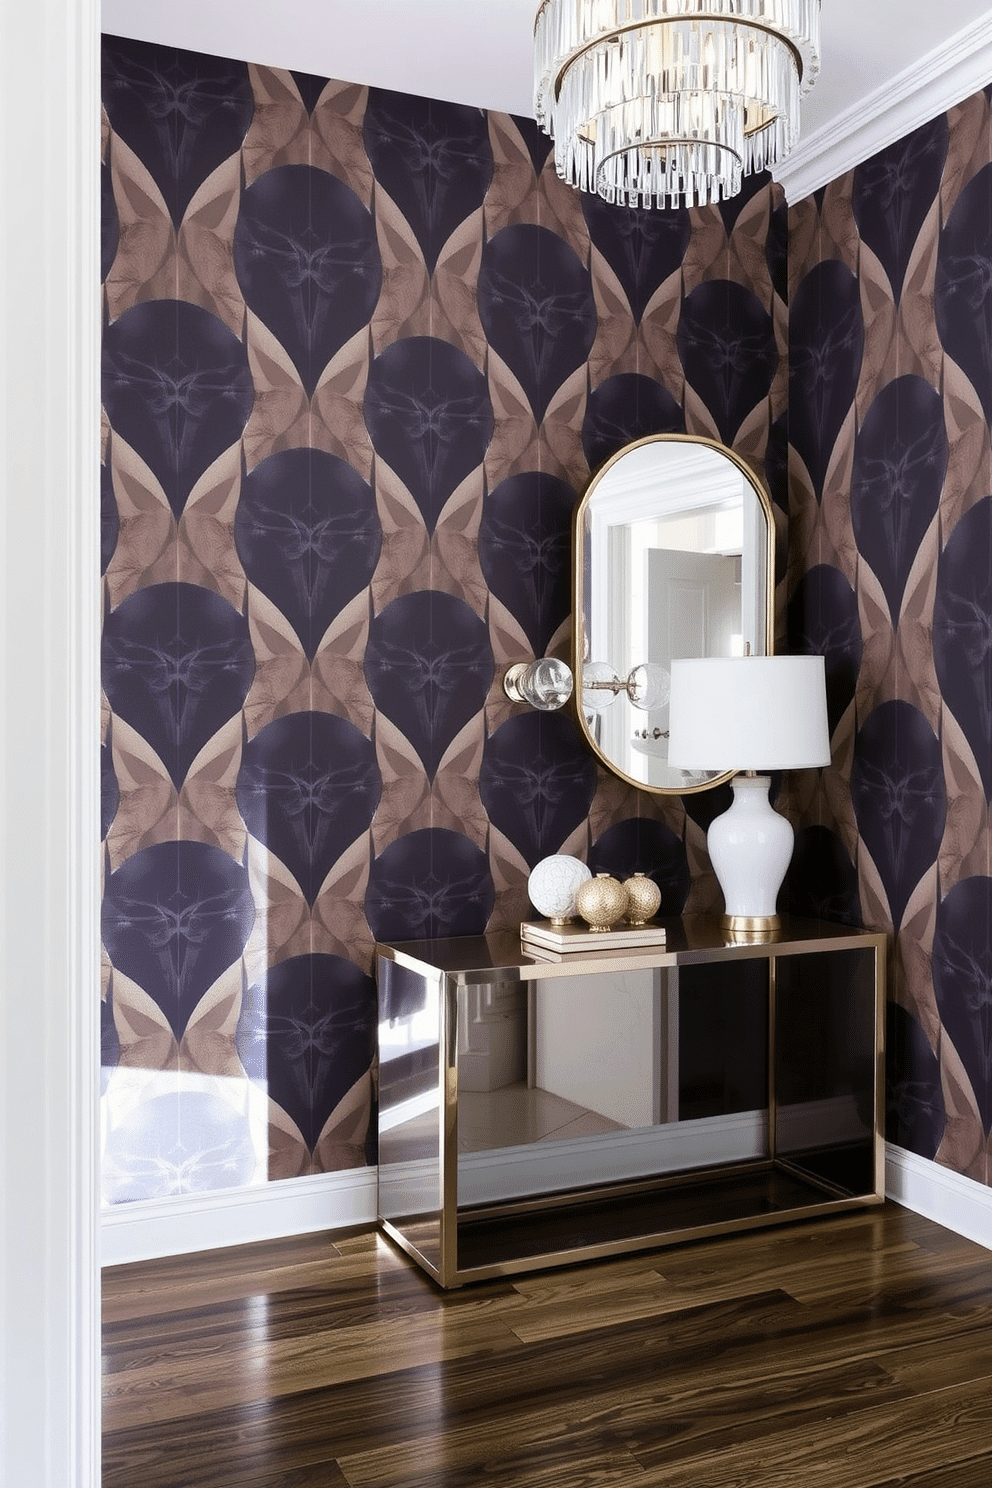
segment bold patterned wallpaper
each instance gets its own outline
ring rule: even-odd
[[[506,664],[568,646],[570,515],[592,467],[640,433],[687,429],[730,442],[765,478],[784,508],[786,471],[786,213],[778,189],[759,179],[734,203],[702,213],[619,213],[561,186],[532,122],[108,37],[105,43],[104,288],[105,849],[104,1188],[109,1203],[362,1165],[373,1160],[374,941],[510,927],[525,913],[528,868],[550,851],[578,852],[597,867],[654,874],[668,913],[715,904],[704,839],[720,793],[664,803],[599,771],[568,717],[511,708],[500,690]]]
[[[804,824],[793,878],[797,897],[840,916],[855,916],[896,933],[888,1023],[888,1136],[900,1145],[989,1184],[992,1115],[992,466],[992,87],[903,139],[790,211],[790,642],[827,655],[834,765],[821,776],[800,776],[807,797],[792,800],[794,814]]]

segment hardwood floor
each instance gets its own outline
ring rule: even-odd
[[[878,1210],[443,1292],[375,1233],[313,1236],[112,1269],[104,1273],[104,1488],[459,1488],[485,1483],[493,1488],[654,1488],[992,1488],[992,1254],[892,1204]]]

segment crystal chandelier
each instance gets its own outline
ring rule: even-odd
[[[819,70],[819,0],[542,0],[535,20],[535,112],[538,121],[555,140],[555,166],[562,179],[613,204],[632,206],[697,206],[728,199],[739,193],[743,173],[766,169],[783,159],[799,137],[799,99],[811,88]]]

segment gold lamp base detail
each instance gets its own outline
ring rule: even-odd
[[[752,915],[724,914],[720,921],[721,928],[728,937],[736,943],[764,943],[780,938],[782,929],[780,915]]]

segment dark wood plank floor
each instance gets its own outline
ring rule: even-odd
[[[992,1253],[889,1204],[883,1209],[441,1293],[407,1259],[374,1233],[314,1236],[108,1270],[104,1275],[105,1353],[104,1488],[568,1488],[654,1488],[992,1488]]]

